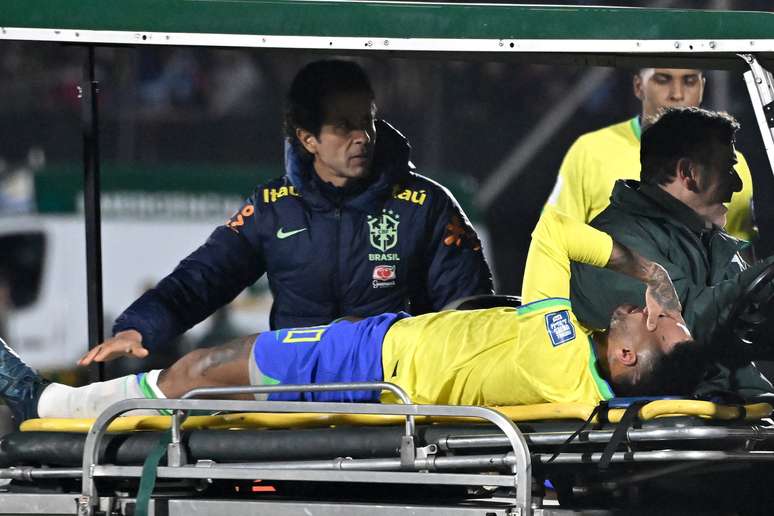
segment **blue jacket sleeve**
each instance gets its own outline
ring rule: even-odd
[[[433,212],[429,218],[430,227],[428,244],[427,298],[434,311],[440,310],[451,301],[467,296],[493,293],[492,275],[482,251],[481,243],[474,229],[462,209],[449,191],[438,185],[437,200],[433,204]]]
[[[180,262],[173,272],[161,280],[155,287],[144,294],[127,308],[117,319],[113,328],[113,333],[133,328],[142,334],[145,347],[152,351],[158,348],[210,315],[219,308],[234,299],[242,290],[256,281],[266,271],[257,230],[260,219],[251,198],[226,225],[217,227],[204,244]]]

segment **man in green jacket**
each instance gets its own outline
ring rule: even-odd
[[[665,267],[672,278],[683,307],[683,316],[694,337],[726,353],[728,357],[715,366],[697,392],[701,396],[712,396],[719,393],[735,393],[747,399],[774,393],[774,389],[752,363],[734,360],[728,338],[720,331],[728,319],[732,306],[746,287],[774,258],[770,258],[748,267],[739,252],[750,244],[728,235],[724,230],[728,203],[733,193],[743,187],[733,167],[736,163],[734,140],[739,124],[729,115],[696,108],[674,108],[664,112],[642,136],[641,161],[641,181],[618,181],[613,189],[610,205],[591,222],[592,226],[608,233],[618,241]],[[571,297],[573,309],[582,323],[591,328],[597,328],[606,323],[613,308],[621,303],[642,299],[644,291],[637,283],[606,271],[572,264]]]

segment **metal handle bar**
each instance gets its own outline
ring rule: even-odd
[[[180,399],[186,399],[223,396],[238,394],[251,394],[285,392],[327,392],[345,390],[386,390],[392,392],[403,404],[407,405],[412,403],[408,394],[400,387],[390,382],[352,382],[350,383],[311,384],[291,384],[267,386],[203,387],[193,389],[182,395]],[[187,417],[184,410],[176,410],[173,415],[171,430],[171,443],[173,447],[178,446],[181,441],[181,425]],[[406,415],[406,437],[412,437],[415,432],[415,420],[413,415]]]

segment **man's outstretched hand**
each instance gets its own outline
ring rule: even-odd
[[[93,348],[76,362],[80,366],[86,366],[94,362],[106,362],[120,357],[124,357],[128,356],[138,358],[144,358],[148,356],[149,352],[142,344],[142,335],[135,330],[126,330],[120,332]]]

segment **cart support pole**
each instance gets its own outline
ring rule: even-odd
[[[771,73],[760,65],[753,54],[740,54],[751,70],[744,73],[745,81],[763,141],[771,171],[774,173],[774,80]]]
[[[102,342],[104,335],[102,281],[101,228],[100,191],[98,98],[99,86],[95,76],[95,48],[91,44],[87,49],[87,61],[84,73],[84,84],[78,88],[81,101],[81,114],[83,139],[84,183],[84,203],[87,279],[88,319],[88,340],[90,349]],[[96,364],[90,370],[90,381],[100,381],[104,379],[104,364]]]

